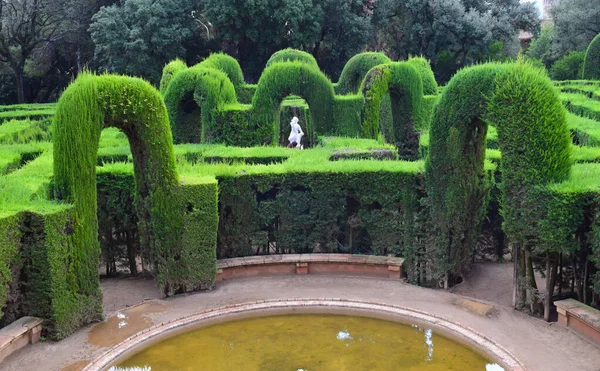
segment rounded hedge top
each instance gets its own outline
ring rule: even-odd
[[[583,68],[583,79],[594,80],[600,80],[600,33],[592,40],[588,47],[585,58]]]
[[[423,84],[423,95],[433,95],[437,94],[438,85],[435,79],[435,77],[429,62],[426,58],[422,57],[413,57],[409,58],[407,62],[417,69],[421,76]]]
[[[367,73],[374,67],[378,65],[390,63],[391,61],[385,54],[377,52],[365,52],[356,55],[349,59],[345,65],[340,76],[339,81],[336,87],[336,92],[341,95],[346,94],[353,94],[357,93]]]
[[[297,61],[309,64],[318,67],[318,64],[315,58],[310,54],[306,52],[296,49],[288,48],[276,52],[271,56],[267,62],[266,67],[268,67],[276,62]]]
[[[159,85],[159,89],[162,95],[165,92],[170,82],[174,75],[183,70],[187,68],[187,66],[185,62],[177,58],[164,66],[161,79]]]
[[[233,84],[236,88],[244,84],[244,80],[243,73],[238,61],[231,56],[223,53],[214,53],[207,58],[199,64],[205,67],[211,67],[223,71],[229,78]]]

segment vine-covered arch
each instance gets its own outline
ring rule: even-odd
[[[265,69],[259,81],[252,103],[251,125],[253,130],[264,132],[266,137],[270,134],[271,138],[265,138],[264,143],[274,143],[278,141],[280,131],[279,114],[280,105],[283,99],[291,95],[296,95],[301,97],[308,103],[314,130],[318,133],[326,133],[332,130],[334,122],[333,117],[334,95],[333,86],[327,77],[316,67],[300,62],[282,62],[276,63]]]
[[[350,58],[345,65],[342,71],[338,82],[335,87],[336,93],[341,95],[348,94],[355,94],[360,92],[361,85],[367,73],[373,68],[378,65],[390,63],[392,62],[385,54],[377,52],[363,52]]]
[[[502,197],[503,228],[512,244],[528,249],[536,238],[538,221],[542,216],[536,190],[551,182],[559,182],[567,178],[571,168],[570,137],[565,118],[565,112],[555,87],[544,72],[522,62],[515,64],[488,64],[460,70],[447,85],[435,109],[435,114],[430,129],[430,151],[426,161],[427,199],[433,225],[434,246],[432,251],[434,276],[461,275],[470,258],[477,239],[477,234],[490,188],[484,167],[486,131],[490,123],[497,127],[501,152],[502,182],[500,186]]]
[[[587,49],[584,61],[583,68],[583,79],[592,80],[600,80],[600,33],[592,40]]]
[[[234,86],[224,72],[199,65],[179,72],[173,77],[164,94],[164,101],[167,108],[175,143],[192,143],[209,142],[213,136],[211,132],[213,111],[220,108],[225,104],[232,104],[237,103]]]
[[[395,143],[401,158],[415,160],[418,156],[418,134],[414,126],[421,109],[423,90],[421,76],[415,68],[406,62],[397,62],[377,66],[368,72],[361,87],[365,102],[362,111],[361,136],[369,138],[377,138],[380,132],[384,133],[385,138],[388,142]],[[389,93],[391,99],[392,117],[392,128],[386,128],[380,127],[380,110],[383,97]]]
[[[142,79],[111,75],[97,76],[85,73],[80,75],[65,91],[58,102],[54,121],[53,144],[55,198],[74,204],[74,229],[72,242],[75,256],[74,278],[81,292],[98,290],[98,264],[100,253],[98,234],[96,175],[97,155],[101,131],[107,127],[117,127],[127,135],[132,153],[136,188],[136,205],[142,255],[153,264],[157,281],[168,295],[186,285],[193,288],[212,286],[217,263],[197,245],[194,255],[201,255],[208,265],[207,274],[190,275],[185,265],[194,266],[193,262],[186,258],[189,253],[185,240],[201,226],[184,225],[189,208],[204,206],[193,203],[179,184],[173,149],[172,136],[165,106],[158,91]]]

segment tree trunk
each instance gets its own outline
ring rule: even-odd
[[[131,276],[135,277],[138,274],[136,256],[137,258],[136,249],[137,245],[132,235],[133,231],[129,230],[125,232],[126,236],[126,240],[128,260],[130,271]]]
[[[23,71],[22,69],[16,68],[15,69],[15,78],[17,93],[17,100],[19,104],[21,104],[25,103],[24,92]]]
[[[538,302],[537,291],[537,284],[536,284],[531,253],[530,249],[523,249],[525,254],[526,274],[526,283],[527,297],[530,307],[531,313],[535,313]]]
[[[558,279],[558,296],[561,297],[562,297],[563,279],[563,255],[561,252],[559,255],[559,260]]]
[[[588,294],[587,296],[588,286],[588,270],[589,260],[590,259],[586,258],[585,263],[583,277],[583,303],[587,305]]]
[[[546,291],[544,307],[544,320],[548,322],[550,321],[550,309],[552,302],[556,280],[558,264],[558,258],[556,253],[547,253],[546,270]]]

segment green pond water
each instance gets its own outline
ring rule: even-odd
[[[251,370],[284,371],[408,370],[432,371],[449,370],[499,371],[504,370],[467,347],[439,335],[430,329],[370,318],[338,315],[287,315],[246,319],[218,324],[193,330],[163,341],[134,355],[113,370],[205,370],[210,371]]]

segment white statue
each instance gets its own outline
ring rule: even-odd
[[[294,116],[291,121],[290,123],[291,127],[291,131],[289,136],[288,139],[289,141],[288,148],[294,148],[303,149],[303,145],[301,144],[301,140],[304,135],[300,125],[298,123],[298,118]]]

